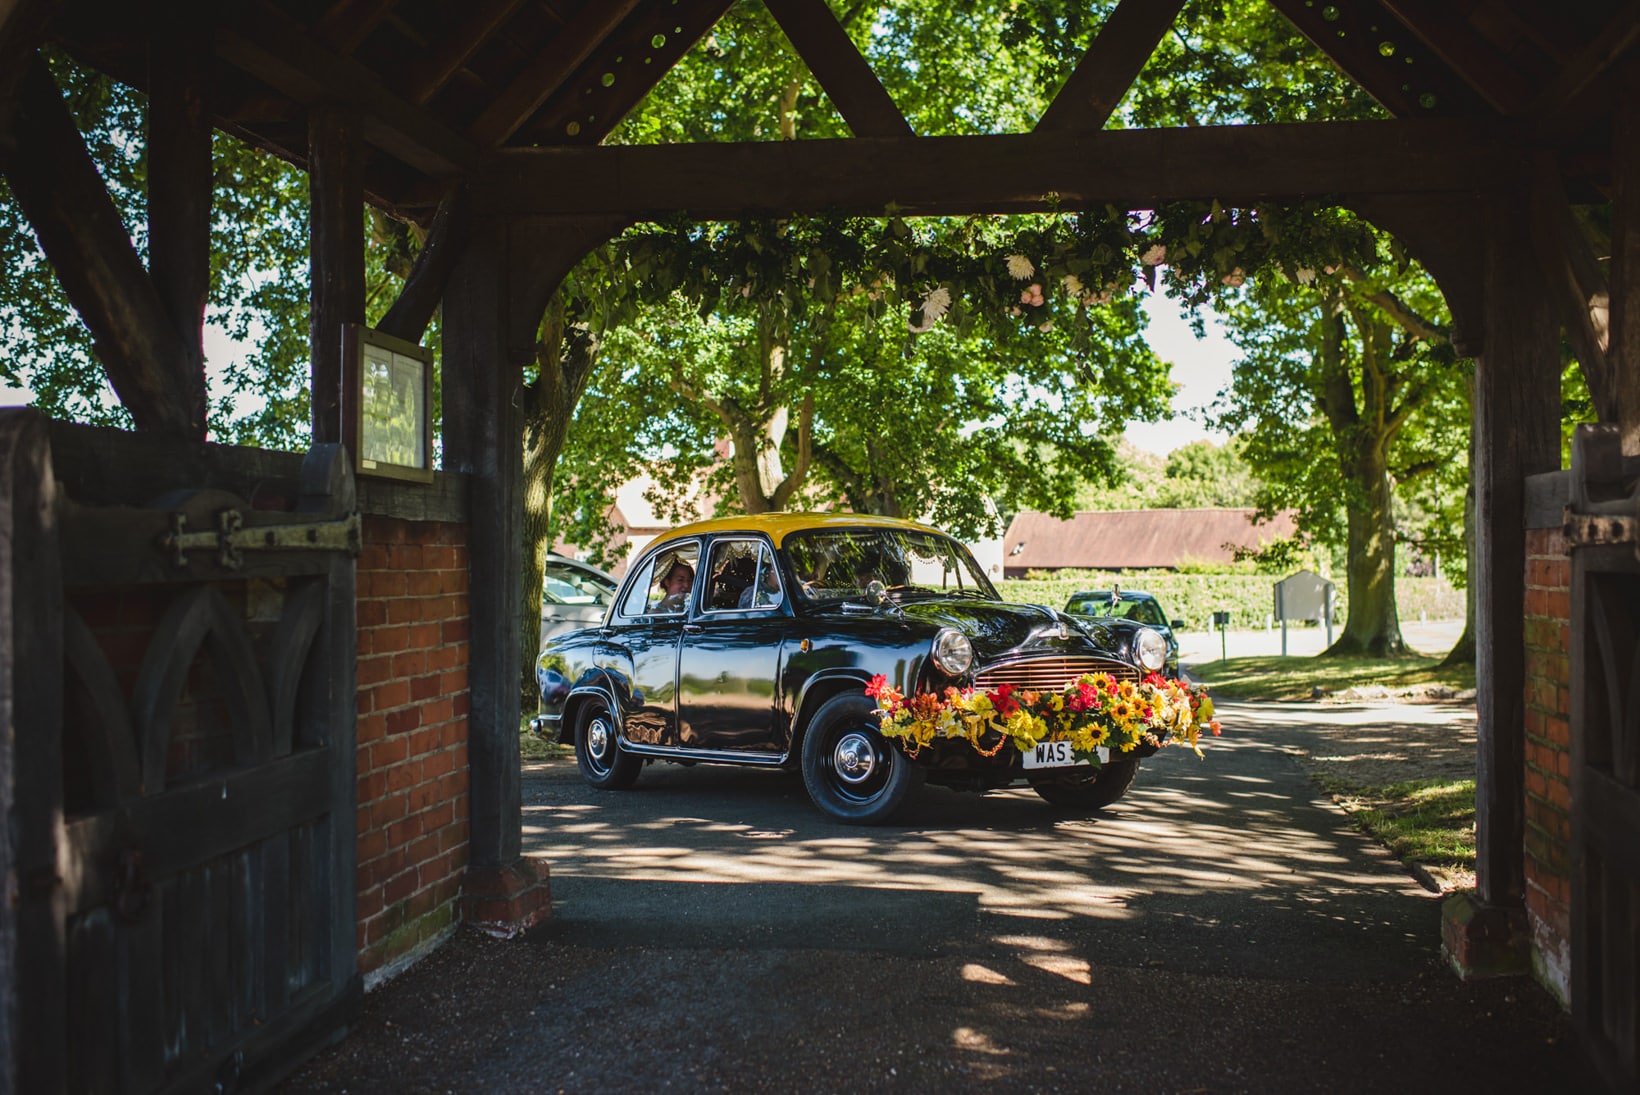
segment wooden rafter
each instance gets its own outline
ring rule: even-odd
[[[1616,422],[1617,412],[1609,352],[1609,324],[1610,290],[1590,244],[1575,221],[1561,177],[1552,157],[1545,152],[1535,160],[1532,193],[1532,240],[1550,287],[1559,300],[1563,323],[1577,355],[1600,421]]]
[[[1036,125],[1036,131],[1088,131],[1102,129],[1184,6],[1185,0],[1122,0]]]
[[[373,71],[355,61],[314,44],[299,27],[272,6],[254,0],[234,8],[217,33],[217,55],[308,108],[330,101],[346,103],[358,121],[360,135],[366,142],[432,176],[456,175],[475,166],[480,158],[478,149],[412,104],[387,90]]]
[[[765,0],[766,6],[857,137],[891,137],[912,135],[912,128],[824,0]]]
[[[515,133],[593,54],[639,4],[642,0],[611,0],[607,3],[588,3],[550,42],[491,103],[468,130],[468,137],[478,146],[488,148],[499,146]]]
[[[73,120],[44,61],[37,57],[29,66],[16,119],[16,149],[10,154],[0,151],[0,166],[67,294],[95,340],[98,356],[114,389],[140,429],[199,441],[206,433],[204,373],[187,368],[188,355]]]
[[[408,99],[418,105],[426,105],[489,38],[498,31],[522,4],[524,0],[481,0],[475,3],[462,21],[431,46],[426,56],[415,64],[399,85]]]
[[[344,56],[352,54],[387,16],[397,4],[398,0],[333,0],[314,28],[318,39],[336,52]]]
[[[624,23],[600,45],[575,75],[518,133],[526,142],[545,144],[596,144],[609,134],[683,56],[726,12],[734,0],[701,0],[686,7],[652,3]]]
[[[1420,42],[1409,34],[1388,39],[1386,28],[1400,28],[1399,22],[1374,0],[1360,0],[1351,4],[1319,4],[1311,0],[1269,0],[1303,35],[1328,55],[1342,71],[1397,117],[1410,118],[1485,113],[1486,107],[1477,95]]]
[[[1380,0],[1391,13],[1499,113],[1514,114],[1526,104],[1526,85],[1520,73],[1477,34],[1466,18],[1445,0]]]
[[[1540,128],[1559,130],[1566,120],[1582,115],[1618,61],[1629,55],[1640,42],[1640,0],[1636,0],[1618,11],[1580,53],[1564,65],[1558,75],[1541,88],[1526,110],[1526,117]]]
[[[54,5],[50,0],[12,0],[0,4],[0,153],[9,141],[10,121],[31,58],[41,42]]]
[[[1075,135],[1047,134],[521,149],[501,153],[495,169],[476,183],[483,208],[523,213],[663,215],[683,211],[706,220],[833,210],[873,215],[892,205],[911,215],[1044,211],[1116,205],[1141,209],[1165,201],[1215,197],[1228,201],[1360,194],[1471,192],[1489,187],[1500,173],[1505,146],[1485,128],[1463,120],[1406,121],[1117,130]]]

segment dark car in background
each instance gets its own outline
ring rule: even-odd
[[[1050,607],[1004,603],[964,545],[934,529],[905,521],[850,514],[771,514],[700,522],[661,536],[637,556],[601,626],[548,639],[536,665],[542,703],[537,728],[574,748],[583,779],[600,790],[630,787],[646,762],[717,763],[800,769],[813,802],[836,820],[881,823],[904,804],[917,781],[982,791],[1025,778],[1048,802],[1094,810],[1118,799],[1133,783],[1140,757],[1156,751],[1155,737],[1091,763],[1086,753],[1047,749],[1028,755],[1000,732],[985,739],[985,751],[961,738],[909,746],[881,733],[880,688],[887,686],[907,696],[938,696],[962,687],[1049,692],[1093,674],[1132,685],[1163,667],[1168,647],[1156,629],[1122,619],[1077,621]]]
[[[548,555],[543,568],[541,627],[540,641],[544,644],[549,637],[566,631],[600,625],[613,601],[618,582],[615,577],[591,564],[553,553]]]
[[[1178,673],[1178,642],[1174,631],[1185,628],[1183,619],[1169,619],[1156,598],[1148,592],[1123,590],[1119,588],[1082,591],[1069,598],[1064,611],[1073,616],[1095,619],[1126,619],[1151,627],[1161,633],[1167,644],[1166,672],[1175,677]]]

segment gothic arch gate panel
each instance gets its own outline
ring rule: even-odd
[[[1573,498],[1565,527],[1572,550],[1572,822],[1573,874],[1572,987],[1574,1020],[1594,1060],[1616,1091],[1640,1088],[1640,853],[1633,840],[1640,827],[1640,494],[1626,493],[1638,468],[1623,459],[1615,427],[1581,427],[1573,444]]]
[[[13,558],[3,581],[41,605],[32,620],[13,609],[9,657],[16,712],[12,784],[21,800],[13,816],[21,894],[6,951],[18,962],[16,1089],[146,1092],[262,1087],[315,1043],[339,1034],[357,994],[354,916],[354,566],[359,534],[350,473],[337,446],[315,447],[286,499],[260,481],[238,494],[220,488],[234,477],[235,450],[179,447],[167,491],[133,485],[130,503],[78,500],[51,471],[54,435],[30,412],[6,412],[0,425],[15,470],[28,469],[33,495],[13,490],[12,542],[35,545],[32,559]],[[153,453],[126,451],[153,440],[86,430],[73,438],[78,482],[99,467],[118,485],[122,462],[153,468]]]

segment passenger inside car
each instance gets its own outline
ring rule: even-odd
[[[664,613],[675,613],[684,611],[693,583],[694,569],[682,560],[674,557],[670,564],[661,572],[662,576],[656,585],[662,596],[652,611]]]

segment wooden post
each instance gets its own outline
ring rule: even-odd
[[[471,627],[469,676],[470,868],[503,868],[518,859],[521,844],[518,669],[521,655],[515,619],[522,599],[522,429],[514,395],[522,379],[522,355],[514,357],[508,344],[511,286],[508,274],[506,224],[493,218],[478,221],[447,286],[444,301],[444,468],[468,476]]]
[[[341,442],[342,341],[344,325],[364,321],[364,211],[360,143],[355,123],[337,108],[322,106],[313,108],[309,120],[309,162],[311,255],[310,345],[313,442],[318,443]]]
[[[521,650],[517,614],[522,603],[523,531],[522,420],[516,400],[525,364],[531,359],[548,298],[588,249],[622,228],[626,220],[539,217],[504,220],[477,218],[449,281],[444,298],[444,468],[468,476],[471,631],[468,678],[470,694],[469,735],[470,795],[469,866],[464,914],[469,923],[494,934],[510,935],[544,918],[550,910],[546,865],[521,857],[521,788],[519,747]]]
[[[1614,181],[1614,218],[1612,238],[1609,363],[1622,450],[1625,455],[1640,455],[1640,147],[1636,147],[1640,132],[1640,62],[1630,62],[1619,76],[1619,92],[1613,98],[1615,113],[1611,150]]]
[[[188,414],[203,422],[207,416],[203,345],[203,327],[209,284],[211,209],[213,184],[211,120],[205,103],[206,61],[211,55],[211,31],[207,19],[196,9],[161,23],[150,43],[149,150],[149,274],[177,333],[184,358],[177,369],[187,385]]]
[[[0,869],[17,887],[0,907],[0,1093],[62,1090],[66,1075],[67,1033],[65,1029],[66,900],[60,872],[63,832],[62,782],[63,614],[55,493],[45,419],[32,409],[0,412],[0,621],[0,723],[8,731],[0,737],[0,812],[6,819],[5,841],[0,841]]]
[[[1443,935],[1449,957],[1464,974],[1524,972],[1529,958],[1524,916],[1525,640],[1525,480],[1529,475],[1559,469],[1559,326],[1552,311],[1550,293],[1531,249],[1524,212],[1531,207],[1525,192],[1507,192],[1491,202],[1485,261],[1482,349],[1476,365],[1473,413],[1477,531],[1472,576],[1476,594],[1478,752],[1477,759],[1477,892],[1448,901]]]

